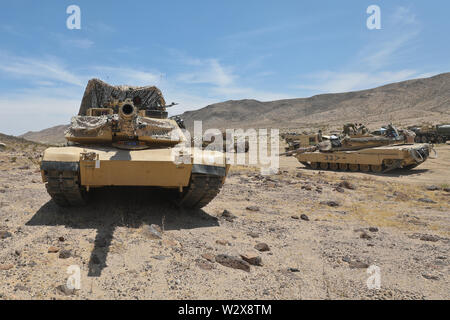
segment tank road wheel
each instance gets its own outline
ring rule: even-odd
[[[336,171],[339,170],[339,164],[337,163],[330,163],[329,166],[330,170]]]
[[[382,165],[371,165],[370,168],[372,172],[376,173],[380,173],[384,170],[383,169]]]
[[[360,165],[360,170],[363,172],[369,172],[370,170],[370,165],[364,164],[360,164],[359,167]]]
[[[329,164],[324,162],[321,162],[320,165],[320,169],[324,170],[328,170],[329,166]]]
[[[205,206],[216,197],[220,190],[223,185],[223,181],[225,174],[225,168],[219,167],[217,168],[223,169],[223,175],[219,175],[203,173],[192,173],[189,187],[186,188],[181,198],[178,203],[179,206],[192,209],[201,208]]]
[[[47,180],[46,187],[47,191],[57,205],[64,207],[73,206],[81,206],[86,204],[88,199],[88,195],[86,191],[83,187],[78,184],[78,171],[64,171],[48,170],[47,173]]]
[[[319,163],[315,162],[311,162],[310,165],[311,168],[314,169],[318,169],[319,165]]]
[[[353,172],[355,172],[359,171],[359,165],[357,164],[349,164],[349,170]]]
[[[339,170],[343,171],[347,171],[348,169],[348,164],[344,163],[339,163]]]

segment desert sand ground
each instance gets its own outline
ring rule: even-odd
[[[437,147],[439,159],[431,159],[409,172],[398,171],[385,176],[361,173],[312,171],[306,169],[292,157],[282,157],[280,173],[263,177],[255,167],[234,167],[218,197],[202,210],[192,211],[180,210],[167,199],[163,192],[121,189],[93,191],[91,205],[81,208],[61,209],[52,202],[41,181],[37,159],[43,147],[31,145],[10,147],[0,153],[0,299],[436,299],[449,299],[450,205],[450,144]],[[251,265],[249,272],[215,263],[215,255],[226,254],[237,257],[246,253],[261,257],[262,266]],[[64,288],[68,276],[67,267],[77,264],[81,269],[81,289],[73,291]],[[380,267],[381,289],[369,289],[366,284],[370,264]],[[148,227],[154,223],[162,229],[162,238],[155,237]],[[254,248],[259,243],[266,243],[270,250],[261,252]],[[234,217],[223,217],[224,210],[231,212]]]

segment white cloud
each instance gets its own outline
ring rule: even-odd
[[[164,74],[159,72],[149,72],[127,67],[120,67],[98,66],[91,68],[96,71],[94,76],[101,79],[107,82],[115,85],[124,84],[136,86],[159,85],[164,77]]]
[[[74,47],[83,49],[87,49],[91,48],[94,44],[94,42],[88,39],[65,39],[63,43]]]
[[[34,80],[52,80],[70,84],[82,86],[84,81],[81,77],[67,70],[65,66],[57,61],[57,58],[53,57],[49,57],[45,59],[25,58],[12,56],[5,53],[0,53],[0,71],[7,74],[12,77],[23,78]]]
[[[322,71],[307,75],[302,77],[303,82],[307,82],[309,85],[300,85],[296,88],[309,91],[311,94],[322,93],[331,93],[351,91],[367,89],[394,82],[402,81],[421,76],[420,71],[407,68],[401,68],[398,70],[390,70],[391,67],[398,64],[407,62],[409,58],[413,57],[415,41],[420,32],[420,24],[415,15],[408,8],[402,7],[396,7],[395,12],[386,18],[388,27],[381,31],[368,31],[368,43],[351,58],[352,60],[343,68],[339,70],[332,70]]]
[[[232,72],[231,68],[221,65],[217,59],[208,59],[204,60],[196,59],[191,59],[186,62],[189,64],[195,66],[194,71],[179,74],[176,78],[176,80],[182,82],[190,84],[205,84],[219,86],[223,87],[226,86],[231,85],[236,77]]]
[[[418,22],[416,14],[412,12],[410,8],[407,8],[402,6],[398,6],[395,10],[391,17],[391,22],[396,25],[408,25],[417,24]]]

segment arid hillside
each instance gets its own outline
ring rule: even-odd
[[[395,83],[372,89],[354,92],[318,95],[308,98],[291,99],[265,102],[254,100],[234,100],[213,104],[198,110],[185,112],[181,115],[189,129],[193,129],[193,121],[198,120],[203,120],[203,128],[251,128],[271,127],[283,129],[302,129],[315,128],[332,129],[341,128],[345,122],[363,122],[370,128],[374,129],[384,124],[391,122],[400,127],[428,122],[434,124],[446,122],[450,124],[450,73],[445,73],[430,78],[418,79]],[[69,125],[61,125],[36,132],[28,132],[20,136],[28,140],[46,143],[64,143],[64,132]]]
[[[255,100],[233,100],[210,105],[198,110],[185,112],[182,116],[187,126],[191,129],[194,120],[202,120],[204,128],[219,128],[254,127],[303,128],[335,126],[340,127],[346,122],[363,122],[371,126],[376,126],[390,122],[400,125],[410,125],[422,122],[440,123],[450,121],[450,73],[445,73],[430,78],[418,79],[395,83],[372,89],[354,92],[318,95],[308,98],[282,100],[267,102],[262,102]]]
[[[39,131],[34,132],[30,131],[20,136],[21,137],[28,140],[38,142],[50,144],[57,144],[65,142],[64,133],[70,125],[59,125]]]

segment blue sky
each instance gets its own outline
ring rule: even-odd
[[[178,106],[171,108],[171,115],[226,100],[249,98],[265,101],[286,98],[308,97],[315,94],[365,89],[392,82],[427,76],[450,71],[450,23],[448,16],[450,5],[449,1],[349,1],[231,1],[92,1],[78,0],[28,1],[17,0],[1,3],[0,19],[0,133],[18,134],[69,122],[71,116],[77,113],[85,85],[90,78],[97,77],[112,84],[157,85],[162,89],[168,102],[179,102]],[[73,3],[81,8],[81,30],[66,29],[66,8]],[[381,30],[369,30],[366,26],[367,6],[377,4],[381,10]]]

